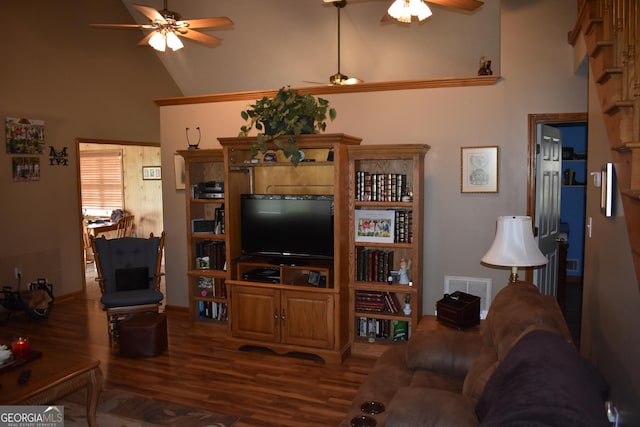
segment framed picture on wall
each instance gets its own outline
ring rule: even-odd
[[[143,180],[161,180],[161,167],[159,166],[143,166],[142,169]]]
[[[175,182],[176,190],[185,190],[185,162],[183,157],[179,154],[174,154],[174,162]]]
[[[498,193],[498,188],[499,177],[498,168],[498,146],[487,146],[479,147],[461,147],[461,193]]]

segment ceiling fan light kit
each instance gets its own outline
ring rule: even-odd
[[[387,12],[390,16],[396,19],[400,22],[406,23],[410,23],[413,15],[417,17],[420,22],[432,15],[431,10],[423,0],[395,0],[393,4],[389,8]]]
[[[175,51],[183,48],[184,46],[179,38],[174,31],[169,30],[155,31],[147,43],[156,50],[164,52],[167,46],[173,51]]]

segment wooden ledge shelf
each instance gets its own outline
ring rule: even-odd
[[[364,83],[355,85],[333,86],[326,85],[301,88],[296,88],[302,93],[310,93],[314,95],[339,94],[348,93],[405,90],[433,88],[480,86],[494,85],[502,78],[496,74],[489,76],[476,76],[440,78]],[[271,90],[250,91],[204,95],[154,99],[154,102],[159,106],[183,105],[234,101],[239,100],[256,100],[265,96],[272,97],[277,93],[277,89]]]

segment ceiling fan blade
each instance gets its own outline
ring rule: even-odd
[[[147,46],[149,41],[155,32],[156,31],[151,31],[153,32],[148,33],[145,37],[138,42],[138,46]]]
[[[184,32],[177,32],[178,35],[187,38],[191,39],[198,42],[206,44],[210,46],[215,46],[219,45],[222,41],[221,39],[216,37],[212,36],[193,30],[187,30]]]
[[[328,86],[332,86],[332,84],[330,83],[314,81],[311,81],[303,80],[303,83],[307,83],[319,85]]]
[[[142,24],[90,24],[91,27],[100,28],[154,28],[150,25]]]
[[[473,11],[484,4],[484,1],[474,0],[425,0],[429,3],[432,3],[447,7],[455,8],[467,11]]]
[[[185,20],[181,21],[187,24],[188,28],[192,29],[197,28],[212,28],[216,27],[229,26],[233,25],[233,21],[227,17],[216,17],[212,18],[208,18]]]
[[[386,12],[385,13],[381,19],[380,22],[383,23],[396,22],[396,19],[392,17]]]
[[[151,21],[158,21],[166,24],[165,18],[155,9],[147,6],[139,5],[134,5],[132,6]]]

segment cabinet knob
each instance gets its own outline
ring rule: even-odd
[[[284,308],[282,311],[281,318],[283,321],[286,320],[286,316]]]
[[[278,315],[277,311],[275,312],[274,313],[274,319],[277,320],[278,319]]]

